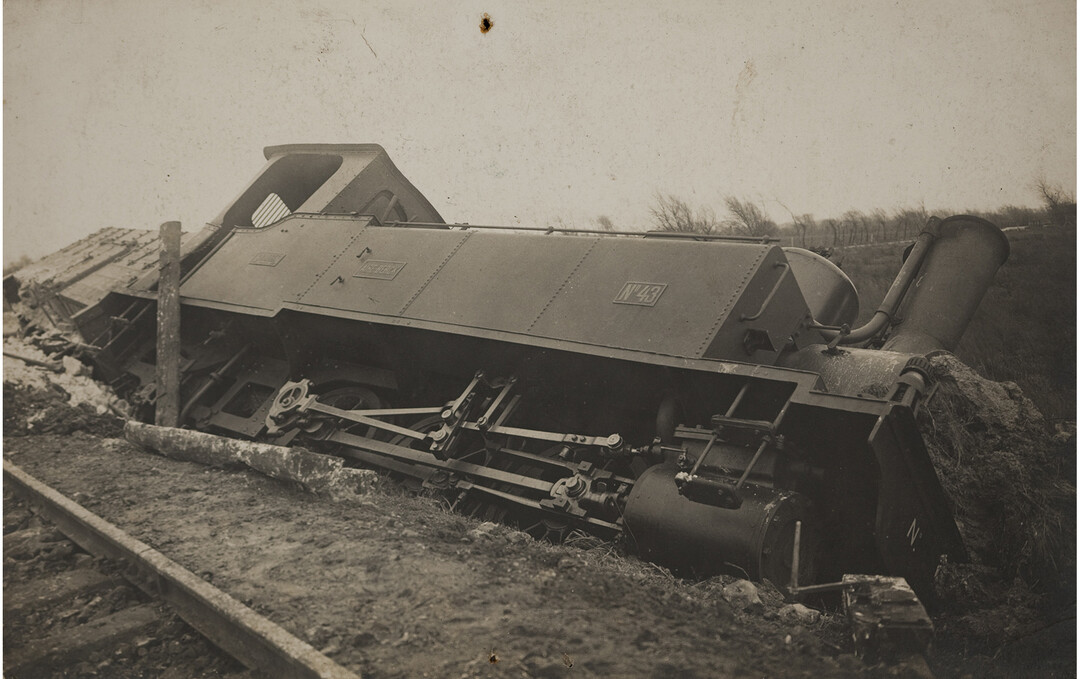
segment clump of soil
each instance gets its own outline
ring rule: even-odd
[[[69,395],[60,388],[54,386],[44,389],[37,389],[5,383],[3,388],[4,410],[3,432],[5,436],[24,436],[32,434],[54,434],[65,435],[80,431],[103,437],[122,436],[124,420],[111,412],[100,414],[91,406],[85,403],[71,405],[68,401]]]
[[[55,365],[60,373],[10,356],[4,356],[4,379],[3,392],[5,436],[23,436],[31,434],[69,434],[77,430],[104,437],[122,436],[124,418],[128,413],[128,405],[107,388],[90,378],[90,368],[71,356],[51,357],[28,342],[15,338],[5,338],[4,351],[38,362]]]
[[[956,520],[969,554],[970,564],[943,564],[937,574],[937,588],[945,608],[938,621],[939,636],[977,650],[1001,652],[1004,646],[1038,637],[1039,631],[1053,627],[1058,620],[1075,617],[1076,573],[1075,542],[1075,439],[1067,432],[1056,431],[1013,382],[989,382],[948,353],[931,358],[940,388],[918,418],[925,441],[945,491],[953,499]]]

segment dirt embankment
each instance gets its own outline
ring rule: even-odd
[[[919,413],[919,423],[943,487],[953,501],[956,520],[969,553],[970,564],[943,564],[938,572],[937,587],[946,606],[936,620],[938,645],[951,653],[983,653],[998,657],[1012,657],[1016,663],[1032,662],[1034,668],[1063,657],[1072,661],[1075,653],[1076,548],[1075,425],[1053,428],[1014,383],[985,380],[949,353],[932,358],[939,386],[928,406]]]

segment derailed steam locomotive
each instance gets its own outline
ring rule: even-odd
[[[307,446],[397,474],[445,494],[464,512],[513,522],[535,535],[557,539],[572,529],[625,538],[633,552],[683,573],[732,572],[785,585],[791,576],[796,522],[800,522],[799,582],[837,580],[843,572],[901,575],[926,596],[941,558],[965,560],[965,549],[916,425],[913,410],[933,385],[925,353],[954,347],[1009,247],[999,229],[972,216],[931,220],[910,250],[884,302],[867,326],[852,329],[859,303],[849,279],[829,261],[805,250],[754,240],[670,233],[602,234],[447,224],[376,145],[291,145],[266,148],[267,165],[231,205],[185,246],[182,285],[182,425],[225,435]],[[80,332],[97,347],[97,369],[136,402],[154,400],[156,273],[107,296],[93,314],[80,314]]]

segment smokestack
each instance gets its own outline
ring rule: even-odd
[[[936,238],[905,298],[898,323],[882,349],[919,355],[942,349],[952,351],[956,346],[998,269],[1008,258],[1010,248],[1007,239],[998,227],[987,221],[973,216],[959,215],[946,218],[936,225]]]

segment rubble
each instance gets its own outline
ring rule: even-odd
[[[14,337],[4,337],[4,435],[22,435],[47,433],[64,434],[80,431],[106,436],[115,436],[121,431],[122,417],[126,417],[130,410],[127,403],[90,377],[90,368],[74,357],[64,356],[57,361],[25,340]],[[58,366],[59,373],[43,366],[50,364]],[[9,354],[19,354],[30,362],[15,358]]]
[[[755,585],[747,580],[736,580],[736,581],[724,587],[722,592],[724,599],[740,610],[758,609],[762,609],[764,605]]]
[[[822,616],[821,612],[810,608],[802,604],[795,603],[783,606],[779,612],[779,619],[785,622],[792,623],[812,624],[821,620]]]
[[[499,526],[492,522],[484,522],[467,533],[467,537],[471,540],[476,540],[488,537],[490,537],[492,533]]]
[[[33,390],[45,390],[51,387],[61,389],[67,396],[67,404],[73,406],[88,405],[99,415],[111,413],[117,416],[128,416],[129,406],[109,390],[91,378],[91,368],[72,356],[62,356],[59,361],[63,371],[56,373],[39,365],[32,365],[9,354],[17,354],[39,363],[54,363],[58,362],[22,338],[6,337],[4,341],[4,383],[15,388],[25,388]]]

